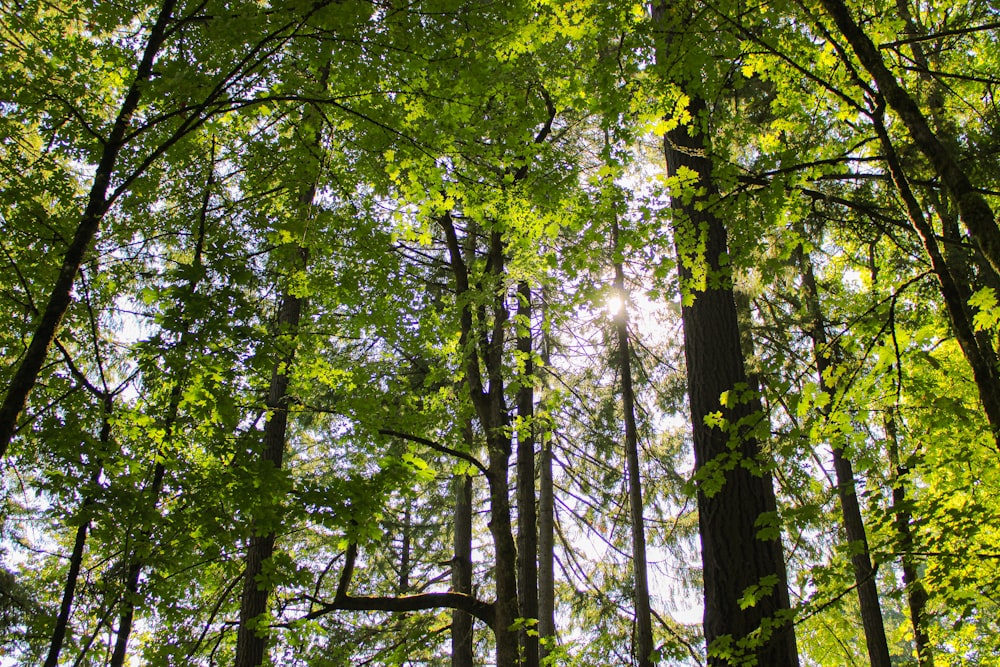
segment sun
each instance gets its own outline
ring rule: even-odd
[[[608,295],[605,301],[605,305],[609,316],[613,318],[623,313],[625,309],[625,301],[620,294],[613,292]]]

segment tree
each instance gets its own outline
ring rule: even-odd
[[[694,442],[705,589],[705,632],[711,664],[730,664],[749,652],[768,665],[798,665],[774,492],[767,460],[762,460],[759,442],[767,423],[758,398],[750,388],[744,365],[727,243],[727,229],[715,209],[719,205],[708,133],[708,106],[684,77],[676,83],[687,98],[686,117],[663,137],[668,173],[674,182],[670,200],[680,276],[689,395]],[[687,9],[681,5],[656,5],[653,13],[661,39],[657,45],[657,63],[665,70],[677,45],[668,36],[677,30]]]

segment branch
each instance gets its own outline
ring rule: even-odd
[[[347,549],[345,566],[340,578],[333,602],[321,604],[320,608],[310,612],[298,620],[313,620],[335,611],[347,610],[352,611],[378,611],[397,612],[420,611],[447,608],[463,611],[481,620],[492,628],[495,622],[495,612],[493,604],[483,602],[468,594],[455,592],[427,593],[395,597],[387,596],[351,596],[347,594],[353,574],[355,561],[357,554],[357,543],[351,543]]]
[[[891,49],[903,45],[920,42],[936,40],[942,37],[969,34],[974,32],[992,30],[1000,27],[1000,22],[995,22],[977,26],[945,30],[931,34],[921,35],[917,35],[886,43],[879,45],[878,49]]]
[[[467,594],[455,592],[442,592],[440,593],[426,593],[396,597],[378,596],[368,596],[356,597],[346,595],[304,616],[300,620],[313,620],[335,611],[376,611],[397,612],[422,611],[447,608],[463,611],[481,620],[492,628],[495,621],[494,604],[483,602]]]
[[[444,454],[458,458],[469,463],[475,467],[485,475],[488,475],[488,469],[475,457],[465,452],[462,452],[422,437],[393,430],[394,429],[379,429],[378,432],[383,435],[392,436],[417,443]]]

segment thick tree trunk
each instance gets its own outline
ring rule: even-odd
[[[4,457],[16,430],[18,418],[23,410],[63,318],[71,303],[73,286],[86,254],[111,204],[108,192],[113,175],[140,99],[142,88],[152,75],[154,61],[164,43],[176,0],[164,0],[147,40],[132,83],[124,98],[111,132],[105,141],[85,207],[72,240],[64,256],[62,265],[46,306],[30,343],[0,405],[0,460]]]
[[[614,263],[614,288],[621,302],[620,309],[614,316],[614,324],[617,341],[617,359],[621,382],[622,403],[625,431],[625,450],[627,466],[627,478],[631,525],[633,564],[635,621],[635,653],[639,667],[652,667],[655,663],[653,656],[655,647],[653,638],[650,607],[641,479],[639,460],[637,425],[635,415],[635,398],[631,367],[631,349],[628,332],[627,294],[625,288],[623,267],[620,261]],[[612,245],[615,255],[620,251],[618,222],[616,216],[612,221]]]
[[[712,208],[715,195],[707,139],[698,131],[682,126],[666,134],[664,142],[668,174],[674,176],[686,169],[697,177],[689,192],[672,194],[673,230],[682,287],[682,314],[695,459],[705,598],[704,627],[709,649],[709,665],[722,667],[739,661],[738,654],[755,654],[761,666],[792,667],[799,664],[791,617],[784,557],[777,525],[776,499],[766,461],[761,460],[757,435],[766,423],[757,393],[749,392],[728,257],[727,230]],[[660,3],[653,6],[654,21],[657,25],[657,62],[663,67],[669,61],[670,33],[679,27],[667,25],[667,5]],[[704,101],[691,94],[688,110],[696,124],[708,113]],[[745,595],[753,590],[755,605],[740,605]]]
[[[520,615],[526,619],[537,619],[539,614],[537,551],[537,520],[535,482],[534,393],[533,376],[534,372],[531,323],[532,317],[531,289],[527,283],[521,282],[518,286],[517,331],[517,349],[524,361],[524,368],[517,396],[517,411],[519,423],[517,439],[518,587],[520,598]],[[525,667],[539,667],[539,648],[537,628],[525,625],[518,634],[523,653],[521,664]]]
[[[879,91],[907,128],[916,145],[932,165],[957,204],[960,216],[968,229],[973,240],[995,270],[1000,274],[1000,231],[993,212],[983,195],[976,189],[952,152],[930,126],[921,109],[886,66],[878,49],[853,18],[843,0],[820,0],[822,4],[854,51],[862,65],[870,74],[878,87]]]
[[[452,567],[452,587],[455,592],[472,595],[472,480],[470,476],[463,475],[455,479],[454,542],[454,555]],[[465,611],[453,610],[452,615],[451,640],[452,646],[451,667],[473,667],[474,656],[473,651],[473,617]],[[467,431],[471,443],[471,426]]]
[[[871,667],[891,667],[890,655],[883,620],[876,579],[876,571],[872,564],[865,528],[856,490],[856,482],[851,461],[845,455],[842,445],[833,445],[832,450],[837,483],[837,493],[841,504],[843,521],[848,541],[848,550],[853,567],[867,649]],[[832,375],[833,359],[837,356],[828,341],[812,264],[808,256],[798,249],[804,296],[808,311],[814,355],[821,389],[835,400],[836,388],[829,385],[829,379]]]

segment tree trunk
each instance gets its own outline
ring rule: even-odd
[[[534,372],[531,323],[532,315],[531,290],[526,281],[518,284],[517,331],[517,349],[523,360],[524,367],[517,395],[518,428],[517,438],[518,586],[520,597],[520,615],[525,619],[537,619],[539,613],[537,552],[537,521],[535,483],[534,393],[533,376]],[[537,627],[525,625],[519,632],[520,642],[523,652],[521,664],[525,667],[539,667],[539,648]]]
[[[43,667],[58,667],[59,657],[68,628],[83,558],[87,534],[91,524],[90,514],[94,499],[84,498],[80,508],[81,522],[76,532],[73,550],[71,554],[59,612],[50,640],[49,652]],[[97,484],[101,471],[99,467],[94,473],[91,479],[91,484]]]
[[[939,247],[933,230],[924,215],[923,209],[913,193],[881,117],[875,114],[873,118],[873,125],[880,139],[890,173],[904,203],[911,223],[918,234],[931,261],[931,265],[940,286],[941,293],[959,345],[970,365],[984,411],[991,428],[996,446],[1000,450],[1000,371],[998,371],[996,354],[989,345],[983,346],[975,333],[971,317],[966,307],[967,300],[962,297],[967,290],[956,277]]]
[[[132,552],[127,554],[125,563],[127,573],[123,598],[121,604],[116,641],[109,667],[123,667],[126,658],[129,639],[132,630],[140,578],[145,563],[134,546]],[[194,270],[187,286],[188,296],[194,296],[203,272],[203,255],[209,204],[215,180],[214,172],[215,158],[213,149],[208,176],[202,198],[192,264]],[[180,369],[171,390],[163,423],[164,434],[163,443],[168,443],[173,439],[187,374],[186,369]],[[154,510],[158,507],[166,472],[163,456],[156,456],[152,481],[147,492],[150,508]],[[186,311],[181,317],[182,321],[177,350],[184,354],[191,344],[193,320]],[[139,531],[139,540],[150,540],[151,530],[145,528]],[[162,452],[162,444],[157,453]]]
[[[837,493],[841,504],[843,521],[848,541],[848,550],[853,567],[867,649],[871,667],[891,667],[890,655],[885,632],[876,579],[876,571],[872,564],[864,523],[856,491],[856,484],[851,461],[846,457],[842,445],[833,445],[832,450],[837,483]],[[815,359],[820,387],[832,400],[836,400],[836,387],[829,384],[833,368],[833,359],[838,356],[828,341],[812,264],[808,256],[799,247],[798,251],[805,298],[807,306]]]
[[[913,538],[910,526],[911,514],[907,508],[905,484],[906,468],[900,463],[895,415],[891,412],[886,415],[885,423],[890,449],[890,458],[893,469],[892,474],[894,523],[898,535],[904,584],[911,624],[913,629],[918,663],[918,667],[934,667],[933,648],[927,631],[928,615],[926,609],[928,597],[920,579],[912,556],[913,546]]]
[[[57,667],[62,647],[67,633],[85,548],[87,534],[91,524],[91,513],[94,503],[93,497],[84,497],[80,509],[80,524],[76,532],[73,550],[71,554],[59,612],[51,638],[49,651],[43,667]],[[111,393],[105,393],[102,398],[104,412],[99,440],[105,450],[111,441],[111,414],[113,407],[113,399]],[[102,474],[103,467],[99,461],[95,461],[90,481],[91,486],[96,487]]]
[[[506,405],[503,361],[505,330],[509,316],[503,293],[492,295],[490,318],[487,314],[487,305],[479,305],[474,309],[469,297],[470,289],[469,272],[451,214],[444,214],[437,219],[445,236],[460,309],[460,346],[464,350],[466,379],[471,401],[484,431],[488,455],[487,476],[489,496],[489,527],[495,550],[495,579],[496,597],[493,628],[497,645],[496,657],[497,667],[515,667],[518,663],[518,635],[511,629],[518,617],[519,600],[517,590],[517,553],[512,531],[509,491],[509,465],[512,449]],[[501,232],[494,230],[489,233],[486,263],[492,279],[504,275],[504,246]]]
[[[614,285],[617,296],[621,300],[620,310],[613,316],[618,348],[617,359],[621,380],[622,404],[625,429],[625,446],[628,492],[631,521],[636,635],[635,654],[640,667],[654,667],[653,655],[655,648],[652,631],[643,511],[643,500],[639,459],[637,425],[635,415],[635,399],[631,368],[631,349],[628,332],[627,294],[625,288],[623,265],[617,260],[614,264]],[[617,256],[620,250],[618,221],[616,215],[612,220],[612,252]]]
[[[401,534],[401,549],[400,566],[397,593],[400,595],[404,595],[410,591],[411,552],[412,546],[412,501],[407,497],[404,511],[403,524]]]
[[[552,466],[552,439],[546,434],[542,434],[541,439],[539,486],[539,514],[538,519],[539,537],[538,541],[539,567],[538,575],[539,603],[538,607],[539,619],[538,629],[540,639],[556,640],[555,617],[554,567],[554,536],[555,532],[554,497]],[[540,661],[550,653],[543,642],[540,648]]]
[[[236,667],[259,667],[264,660],[268,639],[263,623],[271,588],[270,584],[260,580],[265,563],[272,557],[276,536],[273,526],[266,526],[260,534],[261,527],[252,526],[247,551],[239,620],[235,663]],[[289,374],[294,356],[295,336],[300,322],[303,303],[301,298],[286,292],[281,300],[277,320],[277,331],[290,336],[289,347],[275,363],[266,404],[269,415],[263,434],[263,450],[260,454],[260,460],[270,463],[276,470],[281,470],[284,456],[288,418],[287,409]],[[306,252],[301,250],[301,262],[305,264]]]
[[[709,665],[720,667],[738,662],[742,654],[756,655],[760,665],[791,667],[799,664],[790,608],[783,551],[777,526],[776,499],[766,461],[762,461],[756,433],[767,423],[757,394],[745,390],[748,386],[728,259],[727,230],[711,207],[715,192],[707,139],[696,129],[682,126],[666,134],[664,144],[668,173],[671,177],[684,168],[697,176],[689,197],[672,192],[671,206],[683,301],[682,312],[694,446],[705,599],[704,627],[709,649]],[[658,64],[666,66],[671,31],[678,27],[666,25],[667,5],[654,5]],[[705,101],[691,94],[688,110],[697,124],[708,112]],[[746,594],[754,592],[752,606],[740,605]]]
[[[472,477],[463,475],[455,478],[454,545],[454,555],[452,567],[452,587],[455,592],[472,595]],[[451,667],[473,667],[474,656],[473,651],[473,617],[465,611],[453,610],[452,615],[451,640],[452,644]],[[467,430],[471,444],[471,425]]]
[[[61,268],[33,337],[9,386],[0,409],[0,460],[4,457],[16,430],[18,418],[23,410],[62,320],[72,300],[73,285],[86,254],[111,204],[108,192],[120,152],[125,145],[134,114],[138,106],[143,86],[151,77],[155,58],[163,45],[176,0],[164,0],[156,20],[151,29],[133,81],[123,100],[111,132],[105,141],[85,207],[72,240],[64,256]]]

